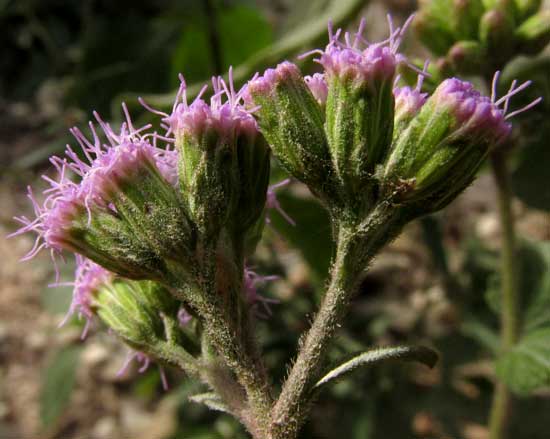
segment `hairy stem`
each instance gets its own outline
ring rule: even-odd
[[[167,341],[159,341],[156,343],[149,347],[149,352],[169,363],[178,367],[190,377],[197,378],[200,376],[199,366],[197,360],[178,344]]]
[[[272,423],[269,439],[294,439],[308,416],[313,395],[312,390],[324,370],[326,353],[337,330],[341,326],[350,306],[351,300],[358,288],[366,267],[377,252],[399,232],[402,222],[398,220],[397,209],[384,205],[379,205],[362,224],[347,224],[341,220],[338,229],[336,256],[331,271],[331,280],[318,313],[300,348],[298,356],[272,412]]]
[[[188,303],[200,316],[204,326],[205,336],[245,391],[248,412],[242,415],[250,420],[246,426],[258,438],[264,438],[269,424],[269,415],[273,402],[270,383],[254,337],[253,338],[250,317],[245,307],[240,305],[242,267],[234,267],[233,271],[226,267],[222,269],[224,264],[217,260],[215,246],[205,246],[202,253],[199,284],[191,288],[186,284],[178,286],[176,281],[172,288],[175,295]],[[239,272],[238,278],[232,271]]]
[[[245,339],[234,329],[229,327],[218,312],[210,312],[206,315],[205,330],[214,346],[227,365],[231,369],[246,392],[249,409],[251,413],[250,418],[255,420],[254,431],[262,432],[266,430],[272,403],[270,387],[265,373],[265,369],[258,359],[256,347],[252,346],[249,339]]]
[[[511,191],[510,176],[508,168],[508,155],[506,151],[498,150],[491,155],[491,166],[497,189],[498,204],[502,238],[500,274],[502,303],[501,308],[501,349],[505,351],[513,347],[517,341],[518,335],[518,300],[517,279],[515,255],[515,235],[514,220],[511,205],[512,196]],[[497,383],[492,404],[489,421],[490,439],[503,439],[506,435],[507,423],[511,406],[511,396],[509,391],[503,383]]]

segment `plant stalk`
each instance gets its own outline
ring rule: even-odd
[[[240,283],[234,279],[220,283],[220,278],[231,275],[227,272],[221,273],[214,246],[205,246],[202,252],[202,260],[198,274],[198,283],[190,287],[186,281],[180,281],[181,276],[175,273],[172,280],[171,289],[175,296],[189,305],[200,316],[204,326],[205,336],[246,393],[246,412],[242,414],[248,421],[245,426],[258,438],[265,438],[269,423],[269,414],[273,404],[271,385],[252,330],[250,317],[246,309],[242,308],[235,299],[240,291]],[[226,287],[235,283],[236,291],[231,291]]]
[[[272,422],[269,439],[295,439],[300,429],[308,417],[313,395],[312,389],[324,371],[326,354],[337,330],[341,326],[350,306],[350,302],[358,289],[367,265],[381,248],[398,234],[403,223],[398,220],[397,209],[386,205],[379,205],[362,224],[348,224],[339,220],[335,261],[331,269],[331,280],[317,315],[300,348],[298,356],[283,387],[281,394],[272,411]]]
[[[516,343],[518,338],[518,322],[519,304],[516,265],[516,242],[514,221],[511,204],[512,198],[508,155],[507,151],[501,149],[493,152],[490,161],[493,175],[496,185],[499,216],[502,240],[500,262],[501,292],[501,351],[510,350]],[[505,439],[507,427],[511,406],[511,394],[503,382],[497,382],[495,389],[489,420],[490,439]]]

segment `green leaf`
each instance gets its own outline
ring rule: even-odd
[[[175,85],[179,86],[178,74],[183,71],[186,81],[191,82],[199,81],[208,76],[214,71],[213,66],[212,54],[208,44],[208,37],[204,23],[200,22],[199,23],[189,24],[185,26],[172,56],[172,60],[170,72],[170,82]]]
[[[40,398],[40,406],[41,420],[44,427],[48,427],[55,423],[63,413],[68,405],[74,388],[76,373],[80,355],[82,348],[77,346],[72,346],[61,349],[57,352],[44,371],[42,379],[42,386]]]
[[[528,394],[541,387],[550,385],[550,243],[523,242],[519,258],[521,262],[520,283],[520,297],[525,298],[522,308],[522,336],[517,344],[510,351],[503,353],[497,362],[497,375],[515,392],[522,395]]]
[[[318,389],[332,382],[345,376],[360,367],[376,365],[383,362],[404,361],[413,361],[422,363],[431,368],[435,365],[438,359],[438,354],[432,349],[422,346],[399,346],[395,347],[378,348],[368,351],[354,357],[332,370],[317,382],[313,389]]]
[[[259,51],[270,45],[273,41],[273,34],[269,24],[259,10],[242,5],[238,5],[224,10],[219,17],[219,32],[222,37],[220,40],[221,52],[223,60],[224,70],[226,70],[232,65],[237,65],[242,63]]]
[[[365,0],[328,0],[324,8],[316,16],[306,17],[296,27],[289,31],[280,39],[274,43],[255,53],[244,62],[234,68],[234,79],[236,84],[242,84],[256,72],[262,70],[296,54],[300,51],[306,50],[317,43],[321,38],[326,43],[327,22],[332,21],[335,27],[343,26],[350,20],[354,19],[358,11],[367,5]],[[172,107],[175,95],[175,91],[165,94],[156,94],[142,95],[147,102],[155,107],[165,108]],[[112,108],[119,108],[120,101],[125,101],[131,108],[139,105],[136,93],[125,93],[116,97],[112,103]],[[193,98],[202,87],[202,83],[194,83],[188,87],[187,97]],[[242,43],[237,41],[237,45]]]
[[[205,405],[209,408],[215,411],[218,411],[226,413],[231,413],[229,409],[220,396],[215,393],[210,392],[199,394],[189,397],[189,400],[196,403]]]
[[[511,390],[521,395],[526,395],[541,387],[550,385],[550,328],[544,328],[532,332],[525,336],[513,349],[501,356],[496,365],[496,372],[499,378],[504,381]]]

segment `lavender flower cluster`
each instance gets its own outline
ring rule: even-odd
[[[23,259],[28,260],[43,250],[50,250],[54,263],[65,250],[77,254],[73,298],[69,313],[87,318],[83,338],[96,311],[98,291],[121,276],[146,280],[147,267],[134,276],[137,248],[126,244],[116,231],[128,229],[153,246],[179,239],[178,222],[169,220],[163,230],[173,234],[164,241],[157,237],[160,223],[135,214],[140,209],[157,208],[156,196],[168,201],[157,207],[162,216],[185,197],[183,212],[191,217],[191,223],[220,217],[223,225],[232,221],[226,218],[242,211],[241,203],[250,202],[250,174],[256,172],[254,143],[265,136],[273,152],[294,177],[304,182],[329,205],[358,204],[358,198],[367,197],[361,206],[371,209],[372,193],[383,193],[388,186],[394,194],[396,185],[411,181],[417,192],[404,195],[398,201],[418,200],[425,190],[433,199],[435,186],[439,186],[431,156],[450,152],[440,145],[488,145],[480,155],[481,159],[489,148],[504,141],[510,134],[511,126],[508,119],[538,104],[539,98],[520,110],[508,113],[511,98],[528,86],[529,82],[518,85],[514,82],[503,98],[495,97],[499,73],[495,74],[491,97],[484,96],[470,83],[454,78],[443,81],[431,96],[422,90],[427,64],[420,70],[399,53],[399,46],[412,17],[401,27],[395,28],[389,19],[390,35],[384,42],[370,43],[364,38],[365,20],[354,34],[329,28],[329,41],[324,50],[312,50],[301,57],[313,55],[323,71],[303,77],[297,65],[287,61],[254,77],[239,90],[235,88],[230,68],[228,83],[222,77],[212,78],[213,93],[209,100],[204,100],[206,85],[190,104],[183,75],[171,113],[166,113],[152,108],[141,99],[144,107],[161,118],[160,133],[150,124],[136,128],[124,103],[125,120],[117,131],[93,112],[101,133],[90,121],[91,140],[75,127],[71,131],[80,148],[80,154],[68,145],[64,156],[50,158],[58,177],[43,176],[49,187],[37,198],[30,187],[27,191],[35,212],[34,218],[16,217],[22,227],[10,236],[31,232],[37,234],[34,246]],[[277,277],[258,275],[243,264],[241,278],[243,299],[261,315],[269,315],[271,300],[258,294],[258,286]],[[294,221],[282,208],[274,193],[276,189],[289,183],[289,179],[263,189],[260,221],[271,222],[268,210],[275,210],[294,226]],[[161,272],[176,259],[173,255],[153,251],[142,258],[147,263],[156,264]],[[116,243],[126,259],[118,265],[110,265],[109,250],[94,248],[96,242]],[[411,68],[419,74],[416,87],[399,86],[398,69],[402,66]],[[441,137],[435,139],[431,153],[419,149],[428,147],[424,139],[427,129],[442,126]],[[454,153],[448,160],[459,173],[474,175],[479,160],[467,170],[457,167],[463,154]],[[177,309],[177,319],[183,328],[194,319],[184,306]],[[143,371],[151,361],[148,353],[135,351],[129,358],[141,361]],[[220,207],[208,210],[216,196],[222,196]],[[252,149],[239,151],[243,142],[253,144]],[[194,241],[198,232],[192,226],[188,236]],[[85,242],[82,238],[90,229],[96,233]],[[236,220],[231,230],[238,229],[240,220]],[[454,183],[464,185],[459,174]],[[380,189],[370,190],[374,180]],[[236,191],[241,194],[233,201],[232,194]],[[240,207],[231,211],[232,202]],[[227,158],[238,154],[235,162]],[[159,275],[150,278],[158,282]]]

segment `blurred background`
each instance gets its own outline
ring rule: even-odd
[[[237,84],[277,62],[326,43],[326,23],[330,19],[340,26],[355,26],[361,16],[367,17],[367,38],[375,39],[387,36],[386,13],[390,11],[399,23],[417,8],[414,0],[308,0],[0,0],[0,413],[0,438],[187,439],[246,438],[244,431],[230,417],[209,411],[187,399],[201,389],[175,370],[167,370],[171,389],[163,392],[156,366],[141,374],[134,368],[118,376],[128,352],[124,346],[98,326],[81,342],[82,323],[75,318],[59,330],[58,326],[70,304],[71,288],[48,288],[55,278],[49,257],[43,254],[27,263],[17,262],[32,246],[32,236],[8,240],[4,237],[16,228],[13,216],[30,212],[24,193],[28,184],[43,189],[40,174],[49,173],[48,156],[61,153],[70,140],[69,127],[85,125],[95,109],[106,119],[119,121],[121,101],[126,101],[139,124],[152,119],[136,102],[139,94],[158,109],[171,106],[180,71],[185,75],[192,95],[211,75],[223,73],[233,64]],[[434,371],[415,365],[382,367],[358,373],[324,393],[302,438],[348,438],[352,439],[419,438],[483,439],[494,377],[490,354],[497,336],[496,302],[499,237],[493,182],[486,172],[443,213],[416,222],[377,258],[331,354],[335,357],[375,345],[424,342],[439,349],[443,357]],[[275,211],[252,265],[259,274],[281,276],[260,289],[265,296],[276,300],[257,327],[274,379],[283,380],[284,366],[294,355],[298,335],[307,328],[322,291],[332,251],[328,218],[302,185],[294,183],[277,192],[283,209],[298,223],[294,228]],[[550,311],[550,244],[550,185],[548,136],[550,127],[538,125],[530,147],[518,151],[514,174],[515,208],[522,245],[518,262],[528,273],[522,280],[523,291],[543,290],[544,308]],[[541,387],[529,398],[518,398],[512,422],[512,438],[549,439],[550,388]],[[411,31],[402,51],[410,55],[425,56]],[[546,77],[537,78],[535,93],[550,95],[550,70]],[[61,267],[63,278],[70,281],[73,268],[71,261]],[[314,63],[305,60],[301,65],[305,72],[315,71]],[[273,183],[286,178],[274,165]],[[548,102],[536,109],[547,116]]]

